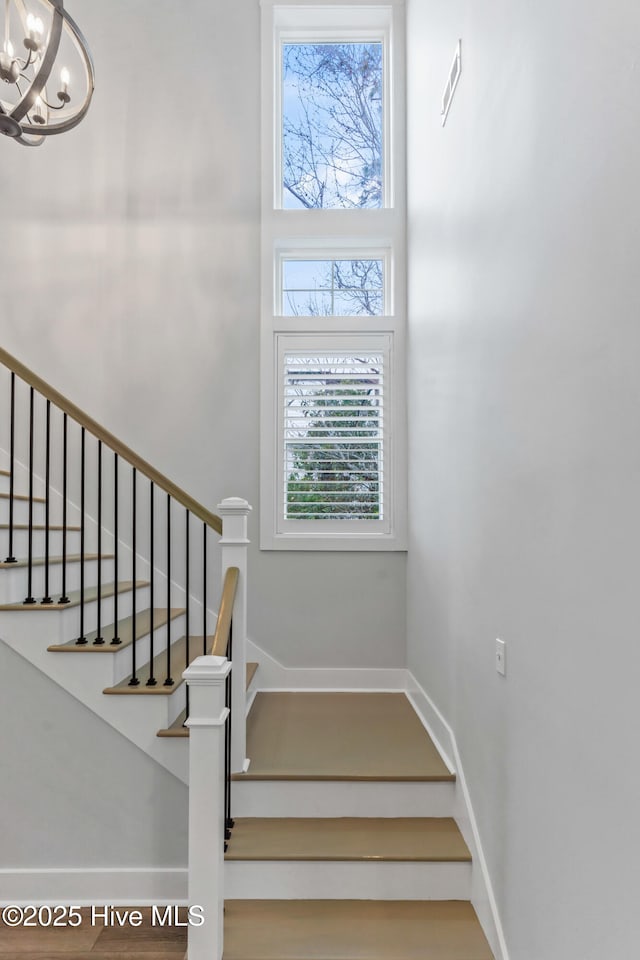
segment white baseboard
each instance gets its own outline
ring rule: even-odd
[[[46,869],[0,870],[0,906],[34,904],[86,906],[100,905],[143,906],[172,904],[187,905],[188,872],[186,868],[149,869],[145,868],[115,869],[64,868],[60,869]]]
[[[286,667],[248,638],[247,645],[247,661],[258,662],[259,668],[255,682],[256,690],[291,690],[398,691],[405,691],[407,687],[407,671],[403,668],[330,668]]]
[[[450,770],[456,773],[456,797],[454,802],[455,818],[472,855],[473,864],[471,901],[496,960],[509,960],[507,948],[494,894],[460,757],[454,732],[440,711],[412,674],[407,670],[407,694],[427,730]]]

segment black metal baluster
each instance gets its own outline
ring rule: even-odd
[[[232,672],[230,672],[226,679],[226,695],[225,699],[228,712],[225,729],[225,842],[230,838],[234,822],[231,816],[231,734],[232,712]],[[228,660],[232,663],[232,620],[230,624],[229,639],[227,654]]]
[[[174,685],[174,681],[171,675],[171,575],[171,497],[167,493],[167,635],[166,658],[166,677],[164,681],[164,686],[170,686]]]
[[[59,604],[66,604],[70,603],[70,599],[67,595],[66,590],[67,566],[67,486],[68,440],[68,427],[67,414],[64,412],[63,419],[63,490],[62,495],[63,499],[62,530],[62,594],[59,600]]]
[[[207,527],[206,523],[203,523],[203,655],[207,655],[207,644],[206,621],[207,617],[206,598],[207,574]]]
[[[147,681],[147,686],[157,686],[157,681],[154,675],[154,483],[152,480],[150,483],[150,675]]]
[[[102,441],[98,439],[97,490],[98,499],[97,506],[97,539],[97,553],[98,557],[97,562],[97,587],[98,601],[96,637],[93,641],[94,645],[105,645],[105,640],[102,634],[102,612],[101,608],[102,592]]]
[[[129,682],[129,686],[137,686],[141,683],[137,677],[136,650],[137,646],[136,627],[136,524],[137,519],[136,512],[136,502],[137,470],[133,466],[132,487],[132,578],[133,582],[132,589],[132,620],[131,624],[132,632],[132,676]],[[117,582],[115,588],[117,592]]]
[[[30,420],[29,435],[29,494],[28,517],[28,583],[27,596],[24,601],[24,605],[32,605],[37,603],[32,594],[33,554],[33,477],[34,471],[33,458],[34,436],[34,388],[30,386],[30,411],[29,416]]]
[[[78,645],[85,645],[88,641],[84,634],[85,608],[84,588],[85,584],[85,482],[86,432],[84,426],[81,429],[81,469],[80,508],[81,513],[80,522],[80,633],[76,643]]]
[[[45,443],[46,447],[45,456],[45,574],[44,597],[41,604],[48,605],[53,604],[53,600],[49,594],[50,552],[50,434],[51,402],[47,398],[46,405],[46,432]]]
[[[189,559],[190,510],[185,510],[185,600],[186,652],[186,666],[190,664],[190,630],[189,607],[190,609]],[[185,721],[189,716],[190,707],[189,698],[189,685],[186,683],[186,698]]]
[[[118,592],[117,588],[118,578],[118,454],[114,452],[114,556],[114,580],[116,589],[114,589],[114,635],[110,643],[112,645],[120,645],[122,642],[118,635],[119,626],[118,623]]]
[[[14,555],[13,545],[14,533],[14,471],[15,449],[15,373],[11,372],[10,408],[10,463],[9,467],[10,471],[9,484],[9,546],[8,555],[6,559],[6,563],[16,563],[17,559]]]

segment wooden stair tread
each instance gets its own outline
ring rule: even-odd
[[[463,901],[266,900],[226,900],[225,905],[224,928],[224,960],[493,960],[493,956],[471,903]]]
[[[183,738],[189,736],[189,730],[184,725],[186,718],[186,710],[182,710],[170,727],[162,729],[157,732],[157,737],[170,738]],[[248,688],[258,668],[258,663],[248,662],[246,665],[246,687]]]
[[[67,524],[66,528],[61,524],[50,523],[48,527],[49,531],[61,531],[65,528],[67,532],[79,532],[82,528],[78,525],[71,525]],[[15,530],[28,530],[30,525],[22,523],[14,523],[13,528]],[[45,524],[33,524],[31,528],[35,531],[43,531],[47,528]],[[0,524],[0,530],[9,530],[11,525],[2,523],[4,524]]]
[[[153,673],[158,682],[156,686],[147,686],[146,682],[151,677],[151,662],[141,665],[137,671],[137,677],[140,681],[139,685],[135,686],[130,685],[131,674],[115,686],[103,689],[105,694],[132,695],[171,695],[183,683],[182,674],[190,662],[201,655],[203,647],[203,636],[189,636],[189,654],[187,663],[187,636],[182,636],[171,644],[171,669],[174,682],[171,686],[163,684],[166,673],[166,649],[155,655],[153,662]],[[207,640],[207,649],[211,648],[214,639],[211,635]]]
[[[65,604],[55,603],[43,606],[40,602],[30,605],[26,605],[21,602],[9,604],[0,605],[0,611],[41,611],[66,610],[80,605],[81,599],[81,590],[68,592],[69,602]],[[100,598],[104,599],[113,596],[116,591],[116,584],[112,582],[102,585]],[[84,589],[84,603],[94,602],[98,596],[97,586]],[[133,581],[122,581],[117,584],[117,592],[122,593],[131,591],[133,587]],[[148,581],[136,581],[136,588],[142,588],[148,586]]]
[[[361,818],[236,818],[226,856],[227,860],[348,861],[398,861],[467,862],[471,860],[470,852],[453,818]]]
[[[51,644],[47,649],[52,652],[77,653],[114,653],[130,646],[133,640],[132,628],[133,618],[130,616],[117,622],[117,635],[122,642],[117,645],[111,645],[110,640],[114,635],[114,623],[103,625],[101,631],[106,643],[99,645],[94,645],[93,641],[97,638],[97,630],[86,633],[87,644],[79,645],[74,640],[63,644]],[[151,609],[147,608],[136,612],[136,639],[140,640],[150,633],[151,621]],[[154,608],[153,627],[157,629],[165,625],[167,621],[167,608]],[[185,612],[185,608],[172,608],[170,612],[171,619],[175,619]]]
[[[29,560],[22,558],[13,563],[9,563],[5,561],[0,561],[0,569],[23,569],[28,567]],[[109,560],[114,558],[114,554],[90,554],[86,553],[84,557],[85,561],[97,561],[100,557],[104,560]],[[46,562],[45,557],[38,556],[32,558],[32,565],[35,567],[44,566]],[[61,556],[49,556],[49,565],[62,564],[64,558]],[[66,556],[66,562],[71,563],[80,562],[81,558],[81,554],[74,554]]]
[[[157,732],[156,736],[163,738],[189,738],[189,730],[184,725],[186,718],[186,709],[183,709],[173,722],[170,727],[162,729]]]
[[[292,692],[258,692],[254,700],[247,720],[247,754],[252,760],[247,774],[234,774],[236,779],[288,780],[455,781],[455,775],[447,768],[408,699],[403,693]]]
[[[33,503],[46,504],[46,498],[33,496],[35,497],[30,498],[28,494],[21,494],[13,493],[13,500],[18,500],[22,502],[26,501],[27,503],[31,498]],[[0,500],[10,500],[10,493],[0,492]]]

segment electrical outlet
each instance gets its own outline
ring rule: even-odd
[[[496,669],[498,673],[504,676],[506,675],[506,642],[500,639],[496,639],[495,653]]]

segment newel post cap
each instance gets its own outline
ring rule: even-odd
[[[231,662],[226,658],[212,655],[197,657],[183,673],[183,679],[191,686],[200,686],[223,685],[231,669]]]
[[[229,497],[221,501],[216,508],[222,516],[247,516],[252,510],[252,506],[245,499],[237,497]]]

